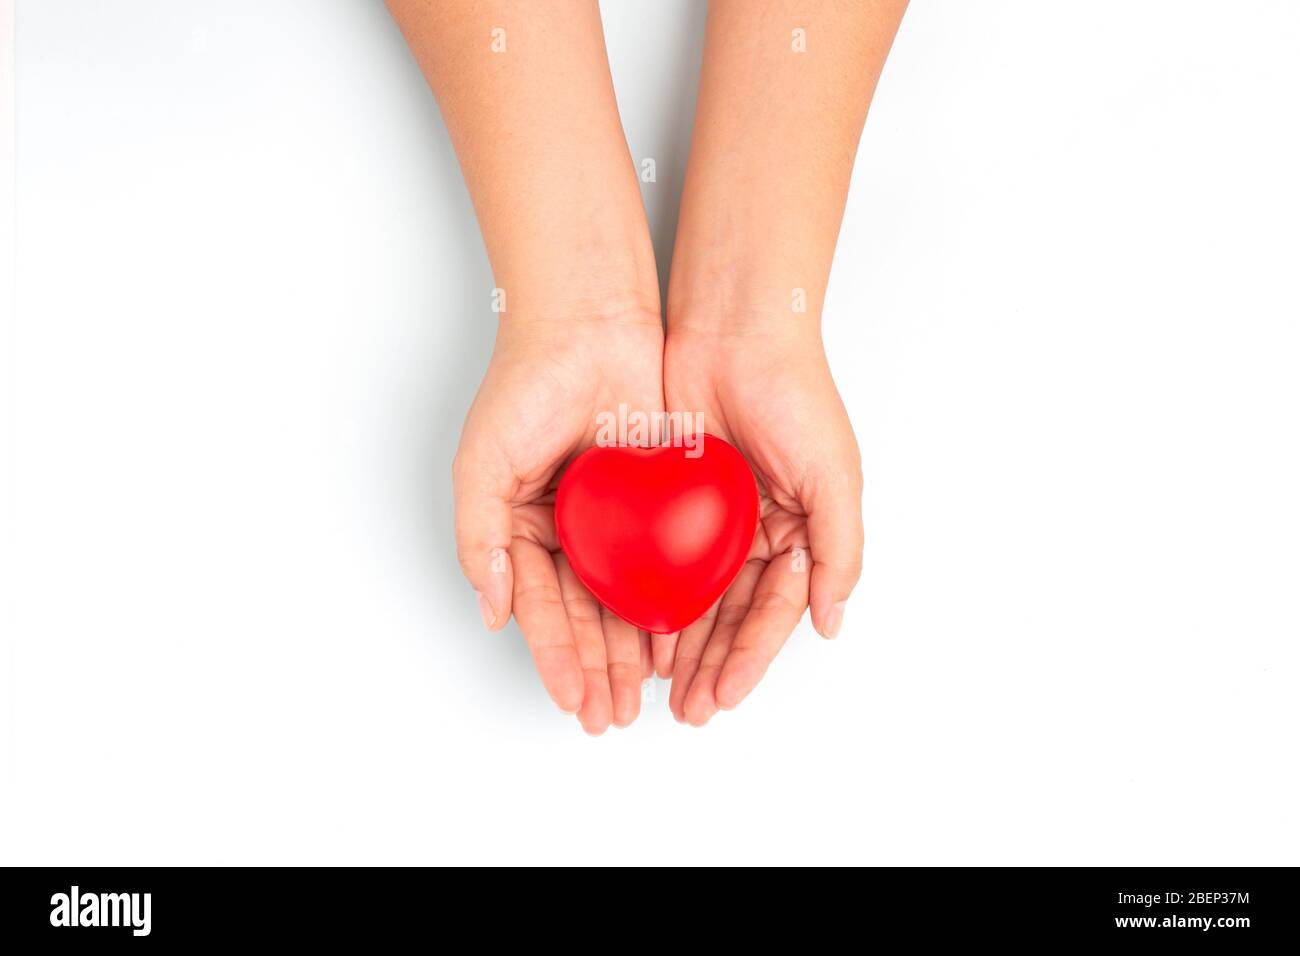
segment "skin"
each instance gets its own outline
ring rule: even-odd
[[[821,339],[821,312],[858,142],[876,83],[904,10],[905,2],[870,0],[854,3],[747,0],[712,0],[709,10],[697,113],[670,280],[664,374],[667,405],[674,410],[703,410],[710,428],[737,446],[754,468],[761,492],[762,520],[748,563],[712,612],[683,631],[676,651],[669,705],[676,719],[701,727],[720,709],[734,708],[752,691],[808,607],[815,627],[827,639],[839,634],[847,600],[860,575],[863,543],[860,454],[849,420],[830,373]],[[804,30],[805,52],[792,50],[794,29]],[[795,289],[802,290],[806,312],[794,311]]]
[[[642,680],[650,675],[650,637],[605,611],[578,581],[559,547],[554,521],[554,492],[562,467],[578,452],[594,444],[596,414],[626,401],[630,407],[656,408],[662,401],[661,368],[662,334],[658,323],[604,316],[591,319],[570,319],[558,327],[502,327],[490,365],[466,422],[453,470],[461,564],[472,583],[483,572],[478,559],[505,541],[508,555],[504,573],[512,578],[510,591],[503,588],[492,598],[505,608],[483,616],[492,630],[504,625],[511,608],[532,651],[539,675],[558,707],[577,716],[587,733],[600,734],[612,724],[625,727],[639,714]]]
[[[532,652],[540,678],[554,702],[592,734],[630,723],[639,712],[641,679],[652,671],[650,638],[602,610],[574,577],[557,545],[553,517],[553,492],[565,463],[594,441],[597,414],[625,402],[634,409],[662,410],[663,333],[655,262],[636,176],[619,120],[596,0],[554,0],[545,4],[499,0],[390,0],[389,6],[440,104],[475,206],[496,283],[507,295],[490,366],[466,420],[453,468],[458,556],[490,631],[502,629],[514,614]],[[504,28],[505,50],[493,53],[494,30]]]
[[[670,282],[665,341],[653,254],[635,174],[617,113],[596,0],[387,0],[441,107],[473,199],[496,282],[508,295],[491,363],[467,419],[453,469],[458,554],[490,630],[499,630],[515,614],[549,695],[591,734],[636,718],[642,678],[654,671],[673,680],[669,706],[677,719],[701,725],[751,692],[808,606],[818,631],[834,638],[862,564],[861,473],[858,449],[819,337],[821,312],[856,148],[872,92],[906,4],[898,1],[714,0],[710,5],[696,123]],[[553,517],[553,493],[566,462],[594,442],[597,415],[621,404],[643,411],[704,411],[706,428],[736,444],[754,468],[762,496],[762,519],[749,562],[714,610],[680,634],[651,637],[612,617],[575,579],[557,545]],[[802,289],[807,311],[792,312],[792,290]],[[792,50],[792,29],[804,30],[806,51]],[[505,28],[505,50],[491,51],[496,28]]]

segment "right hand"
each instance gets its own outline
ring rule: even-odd
[[[588,734],[601,734],[611,723],[625,727],[639,714],[641,681],[651,675],[651,638],[601,607],[576,578],[559,546],[554,523],[554,492],[567,461],[594,443],[599,412],[617,412],[619,404],[650,413],[662,411],[663,332],[657,309],[621,309],[586,317],[538,320],[503,319],[489,368],[466,420],[453,467],[457,549],[461,567],[478,594],[484,622],[491,631],[503,628],[513,613],[529,645],[542,683],[561,711],[575,714]]]

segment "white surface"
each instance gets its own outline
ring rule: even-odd
[[[920,2],[908,13],[868,122],[827,306],[828,346],[866,456],[867,570],[837,643],[821,642],[804,622],[753,699],[702,731],[677,726],[659,699],[633,728],[592,741],[547,703],[516,629],[488,637],[453,557],[448,473],[453,444],[491,347],[490,275],[454,157],[433,100],[379,2],[19,2],[17,40],[17,312],[6,317],[5,706],[0,858],[16,863],[461,862],[1299,863],[1300,584],[1300,283],[1299,5],[1281,2]],[[661,257],[668,250],[688,141],[704,8],[692,2],[607,2],[608,45],[634,157],[655,156],[660,180],[644,187]]]

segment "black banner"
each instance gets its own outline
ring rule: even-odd
[[[29,952],[9,944],[80,943],[96,947],[265,942],[378,944],[418,939],[436,943],[448,933],[486,931],[485,943],[528,934],[535,945],[554,946],[600,925],[629,940],[675,925],[719,922],[709,935],[769,938],[773,930],[827,946],[848,934],[851,941],[901,939],[981,943],[1007,941],[1232,947],[1264,944],[1295,947],[1300,907],[1294,869],[918,869],[800,872],[781,875],[703,870],[692,873],[630,871],[549,875],[472,871],[451,873],[420,869],[248,869],[234,868],[84,869],[6,869],[0,907],[0,945],[9,952]]]

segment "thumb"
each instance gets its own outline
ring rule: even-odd
[[[808,517],[809,546],[813,562],[809,598],[813,625],[824,638],[833,639],[838,635],[849,595],[861,576],[864,535],[861,510],[862,480],[855,468],[850,474],[841,474],[817,484],[809,502]]]
[[[500,463],[490,463],[475,456],[458,453],[453,464],[453,481],[457,554],[462,571],[478,595],[479,607],[485,626],[494,631],[503,628],[511,616],[513,573],[509,550],[512,534],[512,509],[509,499],[511,479]]]

